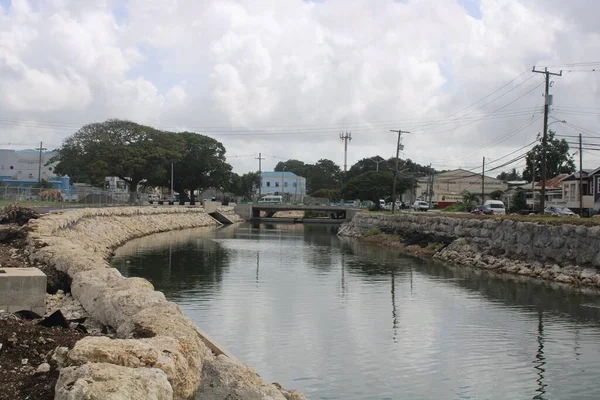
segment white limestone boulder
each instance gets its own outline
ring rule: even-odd
[[[157,368],[164,371],[173,388],[175,399],[189,399],[198,388],[200,377],[196,370],[190,367],[178,341],[174,338],[162,336],[157,336],[152,338],[142,339],[111,339],[107,337],[86,337],[78,341],[68,355],[68,364],[73,365],[82,365],[89,362],[96,363],[107,363],[134,368]]]
[[[55,400],[129,400],[133,399],[156,400],[173,400],[173,390],[165,374],[162,370],[154,368],[131,368],[105,363],[88,363],[83,365],[63,368],[60,373],[55,389]]]
[[[275,385],[266,383],[256,372],[238,361],[230,359],[224,355],[205,360],[202,370],[200,389],[197,396],[198,399],[266,400],[287,400],[282,393]]]

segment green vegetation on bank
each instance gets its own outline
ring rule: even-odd
[[[397,213],[394,215],[403,216],[421,216],[433,218],[437,217],[469,219],[492,219],[496,220],[503,219],[524,222],[541,223],[551,225],[571,225],[594,226],[600,225],[600,218],[558,217],[560,216],[544,215],[485,215],[466,213],[457,213],[450,214],[434,212],[421,212],[417,213]],[[387,215],[391,213],[384,211],[368,211],[366,210],[362,212],[383,215]],[[449,209],[447,208],[441,211],[446,211]]]

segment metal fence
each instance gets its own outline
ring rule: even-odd
[[[50,188],[36,188],[24,185],[14,186],[7,185],[5,186],[0,186],[0,206],[6,205],[12,203],[19,203],[26,206],[35,207],[63,207],[124,205],[129,203],[129,193],[122,190],[104,190],[88,187],[73,188],[66,191]],[[142,196],[138,196],[138,203],[148,202]]]

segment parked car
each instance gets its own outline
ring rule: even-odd
[[[506,214],[506,210],[505,206],[503,202],[499,200],[487,200],[483,205],[488,206],[493,210],[493,214],[505,215]]]
[[[471,211],[472,214],[487,215],[492,215],[494,212],[492,208],[488,205],[480,205]]]
[[[426,212],[429,208],[429,204],[427,203],[428,202],[416,200],[411,207],[412,210],[415,211],[422,211]]]
[[[577,217],[578,215],[568,208],[563,206],[549,206],[544,209],[544,214],[549,215],[567,217]]]

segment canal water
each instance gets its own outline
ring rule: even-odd
[[[477,270],[451,267],[407,257],[335,236],[336,227],[309,225],[241,225],[217,229],[201,229],[159,234],[131,241],[117,251],[112,264],[128,276],[141,276],[149,280],[212,337],[241,360],[254,368],[268,381],[299,390],[312,399],[600,399],[600,294],[537,282],[526,278],[500,276]]]

